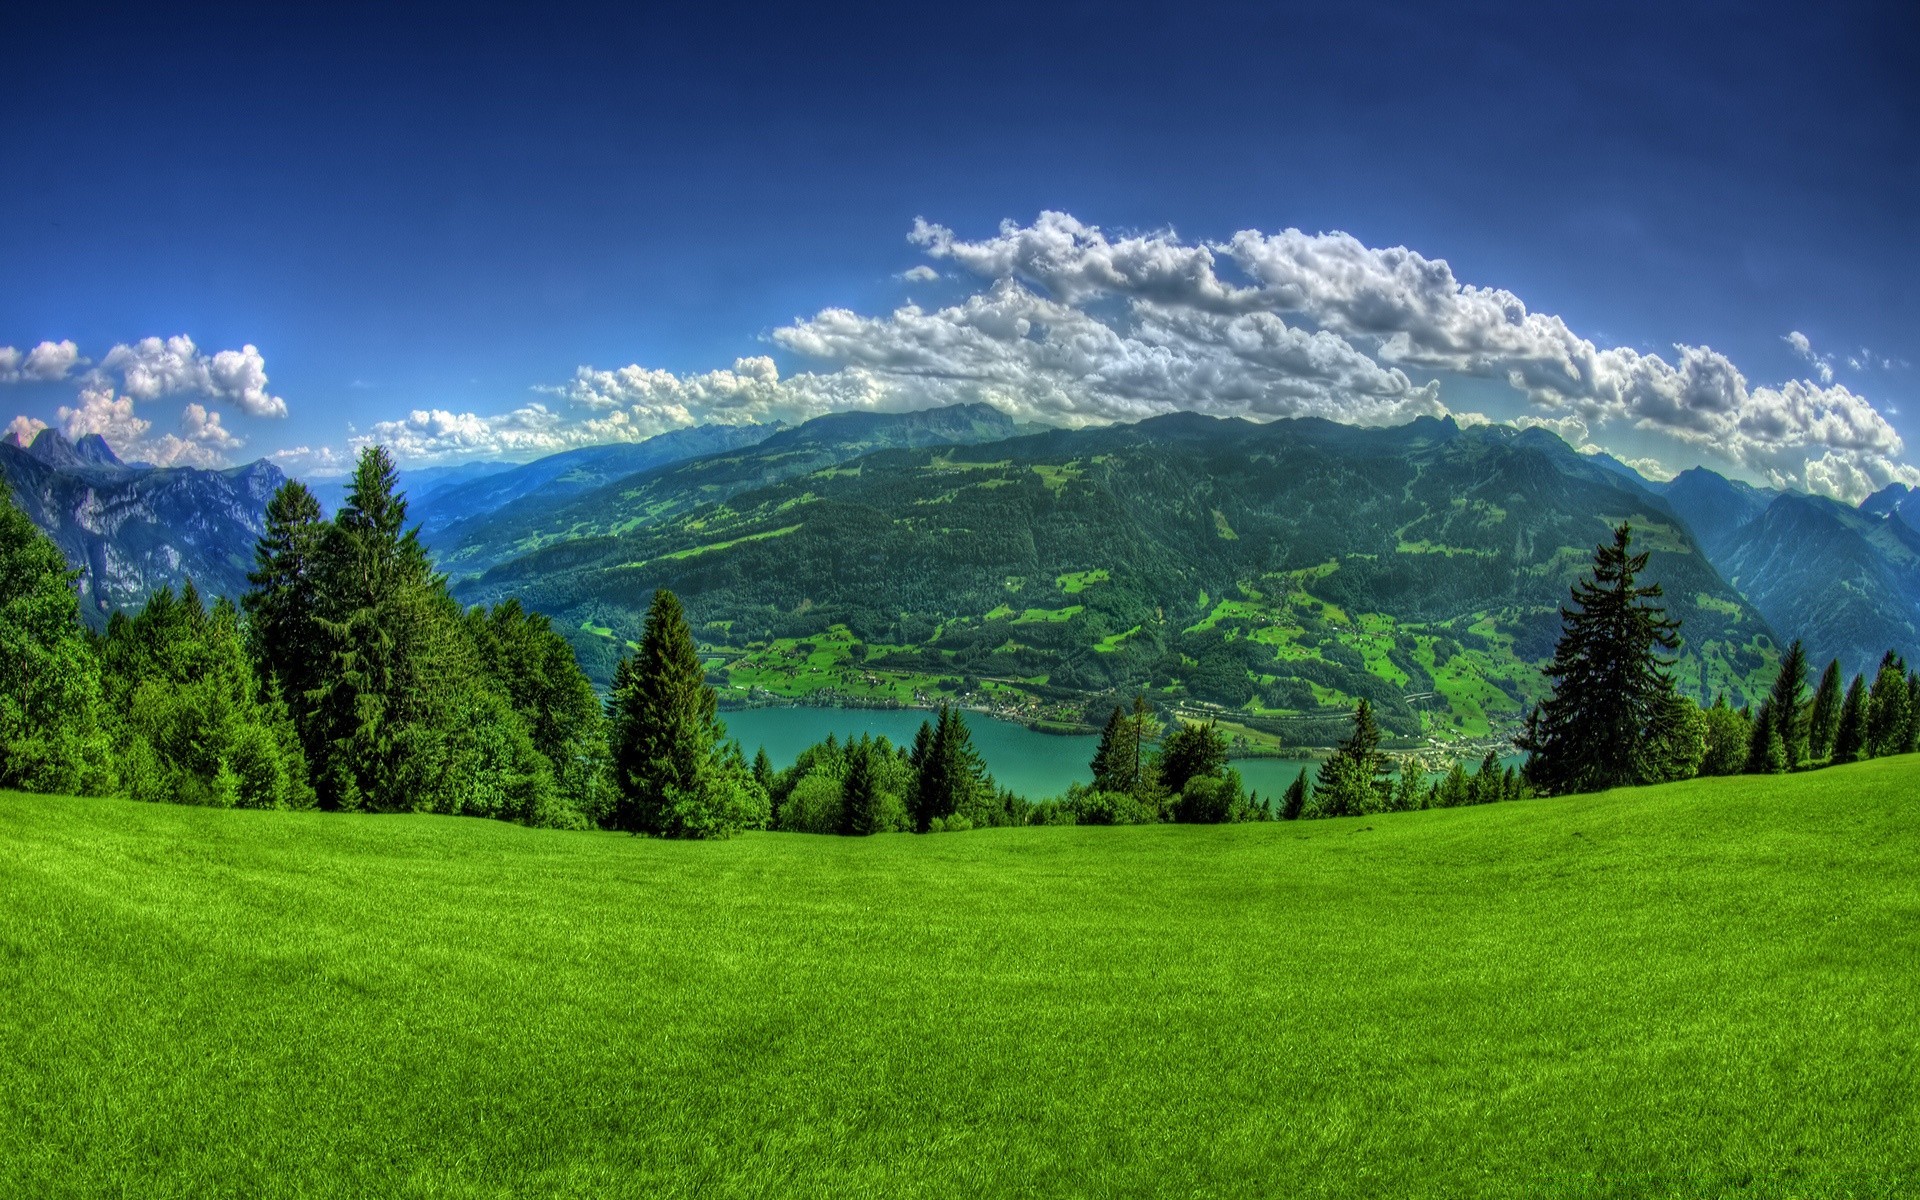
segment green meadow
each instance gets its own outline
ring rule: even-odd
[[[1908,756],[1795,776],[1716,779],[1606,794],[1354,819],[1199,827],[1029,828],[863,839],[757,834],[712,844],[536,830],[486,820],[217,810],[0,794],[0,1196],[110,1196],[1887,1196],[1920,1194],[1920,758]]]

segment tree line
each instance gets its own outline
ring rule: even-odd
[[[1575,589],[1549,673],[1554,693],[1528,717],[1521,772],[1488,755],[1473,774],[1460,763],[1439,780],[1385,754],[1370,700],[1360,700],[1349,736],[1309,780],[1305,771],[1278,800],[1248,795],[1214,723],[1161,725],[1142,695],[1108,717],[1086,783],[1036,805],[997,785],[972,743],[963,713],[943,706],[906,747],[873,738],[819,743],[776,771],[763,750],[751,763],[725,732],[682,606],[670,590],[655,592],[636,650],[619,662],[604,705],[551,622],[511,599],[490,608],[460,606],[419,543],[384,447],[362,452],[343,506],[329,521],[306,486],[290,480],[271,499],[243,601],[205,603],[192,585],[158,590],[137,614],[114,614],[102,635],[80,624],[72,574],[59,551],[0,490],[0,787],[237,807],[441,813],[704,838],[756,827],[820,833],[934,832],[1010,824],[1215,822],[1353,815],[1479,803],[1722,774],[1780,772],[1913,750],[1920,737],[1920,677],[1890,651],[1871,682],[1859,675],[1844,689],[1837,661],[1811,690],[1800,643],[1787,651],[1771,694],[1757,709],[1698,705],[1677,691],[1669,672],[1680,626],[1665,615],[1624,524]]]

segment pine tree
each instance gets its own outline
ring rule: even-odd
[[[1848,689],[1837,727],[1834,748],[1831,761],[1836,764],[1850,763],[1872,755],[1867,740],[1867,706],[1865,682],[1863,675],[1856,675]]]
[[[1381,737],[1369,700],[1361,699],[1354,713],[1354,726],[1348,737],[1320,767],[1314,789],[1323,814],[1328,816],[1363,815],[1382,811],[1388,798],[1385,786],[1385,756],[1378,751]]]
[[[1472,781],[1470,802],[1474,804],[1485,804],[1499,802],[1502,798],[1502,783],[1497,755],[1490,749],[1485,755]]]
[[[1767,774],[1773,771],[1773,750],[1777,745],[1784,760],[1784,741],[1777,726],[1773,702],[1770,696],[1760,706],[1754,717],[1750,732],[1748,751],[1744,769],[1745,774]]]
[[[1119,706],[1115,706],[1103,730],[1091,766],[1094,788],[1099,791],[1114,792],[1131,792],[1138,767],[1133,723]]]
[[[1438,785],[1435,806],[1448,808],[1466,805],[1472,803],[1472,788],[1471,781],[1462,763],[1456,760]]]
[[[1401,760],[1390,806],[1392,811],[1411,811],[1419,808],[1421,775],[1415,760],[1409,757]]]
[[[325,756],[320,725],[312,718],[310,706],[328,657],[319,623],[321,604],[322,541],[327,532],[318,500],[303,483],[290,479],[274,492],[265,510],[265,530],[255,547],[255,569],[247,575],[251,588],[242,600],[253,658],[275,685],[291,715],[309,760],[317,762]]]
[[[942,704],[930,729],[923,723],[924,740],[917,734],[913,759],[915,771],[913,814],[916,829],[925,832],[935,820],[946,822],[958,816],[975,825],[986,823],[995,790],[971,741],[971,734],[959,709]]]
[[[1839,661],[1835,659],[1829,662],[1820,679],[1809,718],[1807,756],[1810,761],[1821,762],[1831,759],[1843,702],[1843,680]]]
[[[103,794],[115,785],[98,661],[79,622],[73,573],[58,547],[37,528],[0,481],[0,788],[40,792]]]
[[[864,737],[858,742],[850,745],[847,757],[847,774],[843,783],[844,810],[846,815],[844,833],[865,837],[883,830],[883,801],[877,777],[874,746],[870,738]]]
[[[361,453],[345,503],[320,540],[316,559],[317,635],[323,663],[304,702],[315,787],[325,807],[405,811],[459,812],[495,803],[498,778],[488,779],[486,798],[473,794],[480,755],[502,769],[524,749],[526,730],[491,728],[502,724],[517,725],[501,697],[476,687],[477,663],[456,603],[430,564],[414,530],[406,530],[406,500],[396,491],[397,474],[386,448],[374,445]]]
[[[1777,733],[1782,743],[1787,770],[1797,770],[1806,762],[1809,749],[1809,724],[1803,695],[1806,684],[1806,658],[1802,644],[1797,638],[1791,645],[1783,659],[1769,698],[1772,715],[1772,728],[1770,736]]]
[[[1905,736],[1908,723],[1908,696],[1907,673],[1904,661],[1889,650],[1884,657],[1868,696],[1868,740],[1874,757],[1901,753],[1905,747]]]
[[[1585,792],[1655,781],[1668,771],[1665,741],[1675,734],[1670,725],[1680,710],[1670,702],[1676,693],[1668,669],[1673,662],[1659,653],[1677,649],[1679,623],[1650,601],[1662,596],[1660,585],[1638,586],[1637,578],[1647,565],[1648,553],[1631,554],[1631,526],[1622,523],[1610,544],[1596,547],[1592,579],[1583,579],[1573,588],[1574,609],[1562,608],[1563,632],[1547,673],[1554,682],[1553,695],[1531,713],[1519,747],[1530,752],[1526,773],[1529,784],[1545,795]]]
[[[1282,819],[1290,821],[1300,819],[1309,804],[1309,783],[1306,769],[1302,768],[1296,778],[1289,786],[1285,792],[1281,806],[1280,815]]]
[[[754,781],[736,745],[724,743],[725,728],[716,717],[716,696],[707,683],[683,608],[674,593],[661,588],[653,596],[637,652],[617,665],[609,705],[616,828],[673,837],[720,837],[765,823],[767,796]]]

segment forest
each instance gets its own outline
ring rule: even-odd
[[[1890,650],[1874,674],[1846,681],[1836,660],[1813,682],[1799,641],[1788,649],[1765,697],[1736,706],[1723,694],[1704,707],[1675,683],[1680,628],[1624,522],[1575,586],[1545,675],[1548,687],[1516,745],[1530,755],[1523,770],[1503,766],[1491,752],[1472,773],[1461,763],[1439,779],[1386,751],[1373,697],[1360,697],[1340,747],[1280,796],[1250,796],[1227,761],[1228,741],[1215,723],[1168,718],[1141,691],[1108,714],[1088,783],[1055,798],[1022,798],[998,786],[972,743],[963,711],[943,704],[909,745],[827,739],[781,770],[729,739],[684,607],[671,589],[656,589],[633,653],[619,659],[604,703],[553,623],[514,598],[463,608],[422,548],[386,450],[372,446],[360,458],[344,503],[330,521],[305,485],[289,481],[272,497],[243,600],[205,603],[192,584],[160,590],[96,634],[78,621],[72,574],[58,549],[9,501],[0,506],[0,643],[6,676],[0,706],[0,787],[231,807],[446,813],[561,827],[708,838],[754,828],[829,834],[955,831],[994,825],[1204,823],[1349,815],[1574,793],[1712,775],[1783,772],[1911,751],[1920,737],[1920,676]]]

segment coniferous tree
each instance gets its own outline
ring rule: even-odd
[[[1302,768],[1296,778],[1289,786],[1284,795],[1279,816],[1284,820],[1296,820],[1301,818],[1309,803],[1309,783],[1306,769]]]
[[[1843,680],[1839,661],[1835,659],[1829,662],[1819,681],[1808,722],[1808,760],[1821,763],[1831,758],[1843,703]]]
[[[1409,757],[1399,762],[1397,783],[1395,783],[1390,807],[1391,811],[1411,811],[1420,807],[1421,791],[1421,774],[1415,760]]]
[[[265,510],[265,532],[255,546],[255,568],[247,575],[251,587],[241,603],[248,617],[248,635],[254,661],[274,684],[293,720],[308,758],[316,764],[324,759],[323,727],[311,717],[310,708],[329,655],[320,630],[323,540],[328,532],[318,500],[302,482],[290,479],[274,492]]]
[[[1133,791],[1138,769],[1138,754],[1134,722],[1120,707],[1115,706],[1103,730],[1091,765],[1094,788],[1099,791],[1129,793]]]
[[[1769,698],[1772,721],[1770,736],[1777,733],[1782,743],[1787,770],[1797,770],[1806,762],[1809,752],[1809,723],[1803,694],[1806,686],[1806,659],[1802,644],[1797,638],[1790,646],[1782,662]]]
[[[1216,723],[1210,720],[1206,723],[1176,722],[1173,731],[1168,734],[1154,760],[1154,776],[1171,797],[1181,796],[1194,779],[1219,777],[1226,767],[1228,746],[1225,736],[1219,732]]]
[[[1668,669],[1673,662],[1659,653],[1678,649],[1678,622],[1666,617],[1664,607],[1649,602],[1662,596],[1659,584],[1641,586],[1636,582],[1648,562],[1648,553],[1631,554],[1631,526],[1622,523],[1610,545],[1597,546],[1591,579],[1582,579],[1573,589],[1574,607],[1561,609],[1563,631],[1547,673],[1554,682],[1553,694],[1530,715],[1519,747],[1530,752],[1525,774],[1529,784],[1542,794],[1566,794],[1659,781],[1671,771],[1669,743],[1682,710],[1672,703],[1676,693]]]
[[[1487,804],[1502,800],[1503,785],[1497,755],[1490,749],[1485,755],[1471,783],[1470,804]]]
[[[4,484],[0,482],[0,788],[40,792],[103,794],[115,784],[97,659],[80,624],[74,578],[60,550],[12,500]]]
[[[857,836],[867,836],[884,830],[886,826],[883,810],[883,799],[875,763],[876,751],[870,739],[864,736],[859,743],[850,744],[847,757],[847,773],[843,786],[843,795],[846,825],[844,832]]]
[[[1874,757],[1900,753],[1904,750],[1908,718],[1908,694],[1907,673],[1904,661],[1891,651],[1887,651],[1868,695],[1868,741]]]
[[[1471,780],[1462,763],[1456,760],[1452,764],[1448,772],[1438,784],[1435,807],[1458,807],[1472,803],[1472,789]]]
[[[610,753],[615,785],[614,824],[620,829],[672,837],[722,837],[764,824],[769,804],[736,746],[725,742],[714,692],[708,685],[683,608],[674,593],[661,588],[654,595],[636,653],[618,664],[609,701]]]
[[[1871,755],[1868,739],[1868,709],[1864,676],[1856,675],[1848,689],[1836,730],[1835,742],[1831,761],[1836,764],[1851,763]]]
[[[1379,751],[1381,736],[1369,701],[1363,698],[1355,710],[1353,728],[1348,737],[1320,767],[1314,791],[1321,813],[1328,816],[1363,815],[1383,811],[1390,794],[1386,791],[1385,758]]]
[[[1766,774],[1774,771],[1774,748],[1779,746],[1782,762],[1785,754],[1784,742],[1777,724],[1773,702],[1770,697],[1763,701],[1754,716],[1751,727],[1747,759],[1744,770],[1748,774]]]

